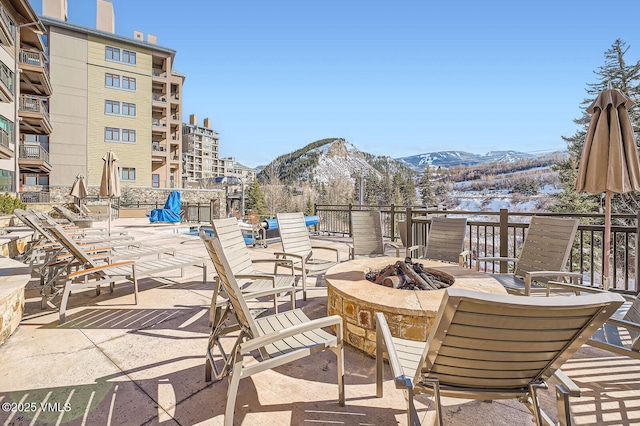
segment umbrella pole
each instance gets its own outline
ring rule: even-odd
[[[610,263],[611,241],[610,242],[611,234],[611,205],[613,192],[609,191],[606,191],[605,196],[605,226],[603,240],[604,240],[603,255],[603,289],[608,291],[610,283]]]
[[[108,235],[110,238],[111,234],[111,197],[109,197],[108,200]]]

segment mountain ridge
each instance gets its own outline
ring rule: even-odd
[[[532,159],[554,155],[562,154],[566,151],[558,151],[541,155],[536,155],[512,150],[496,151],[491,151],[485,154],[475,154],[463,151],[452,150],[450,151],[444,151],[432,152],[397,158],[394,158],[410,167],[415,171],[420,172],[428,165],[438,167],[470,166],[498,162],[516,162],[522,160]]]

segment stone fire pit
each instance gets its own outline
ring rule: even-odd
[[[444,293],[444,289],[425,291],[396,289],[382,286],[366,280],[365,273],[375,270],[379,270],[390,264],[403,259],[390,257],[356,259],[336,265],[327,271],[325,278],[328,289],[328,301],[327,305],[328,315],[338,314],[345,320],[345,342],[371,355],[375,355],[375,327],[374,312],[384,312],[393,336],[409,339],[426,341]],[[454,279],[452,287],[469,289],[489,293],[506,294],[504,287],[494,279],[486,274],[443,262],[424,260],[416,260],[428,268],[433,269]]]

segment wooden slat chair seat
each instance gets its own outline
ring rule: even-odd
[[[278,295],[290,293],[291,309],[295,309],[295,276],[292,267],[290,274],[282,275],[268,274],[256,271],[253,265],[261,263],[268,263],[273,265],[277,262],[291,265],[292,261],[270,258],[252,260],[238,222],[236,218],[212,220],[212,227],[223,248],[225,256],[229,259],[231,268],[246,299],[253,293],[266,291],[273,298],[274,310],[278,313]],[[269,292],[275,289],[279,290],[276,292]],[[215,322],[213,316],[210,321]]]
[[[301,278],[303,294],[303,300],[306,300],[306,295],[307,275],[319,275],[340,262],[340,254],[338,249],[330,247],[312,245],[306,225],[303,213],[299,212],[295,213],[279,213],[276,215],[283,248],[283,252],[274,253],[278,258],[291,260],[293,269],[301,272]],[[314,256],[319,250],[330,251],[335,255],[335,260],[324,259]],[[273,272],[277,273],[279,267],[292,267],[284,264],[277,264]]]
[[[466,234],[467,218],[456,218],[434,217],[430,222],[427,246],[415,245],[406,248],[406,256],[447,262],[452,263],[456,263],[462,266],[469,267],[469,262],[470,252],[464,249],[464,245]],[[398,227],[402,242],[406,246],[407,242],[406,231],[406,222],[404,222]]]
[[[349,248],[349,258],[353,259],[357,256],[384,256],[386,246],[394,248],[396,253],[396,257],[399,257],[399,252],[400,246],[394,242],[384,241],[381,215],[380,211],[368,210],[355,210],[350,212],[352,238],[352,242]]]
[[[203,268],[203,283],[206,283],[206,263],[203,259],[182,255],[168,256],[158,259],[142,261],[121,261],[113,264],[108,263],[100,264],[87,252],[64,232],[61,227],[56,225],[48,229],[61,245],[73,256],[73,260],[68,262],[68,267],[59,268],[55,276],[50,277],[51,280],[64,279],[64,287],[62,291],[62,299],[59,310],[60,324],[64,323],[66,319],[66,310],[69,297],[72,291],[83,290],[94,288],[99,295],[100,285],[109,283],[110,291],[113,291],[116,280],[128,280],[133,283],[135,303],[137,304],[138,296],[138,286],[137,279],[143,276],[179,269],[182,277],[184,267],[195,266]]]
[[[230,311],[237,321],[238,335],[228,356],[223,358],[224,364],[221,375],[229,377],[224,420],[226,426],[233,425],[236,398],[240,380],[253,374],[298,360],[326,349],[332,350],[337,355],[338,399],[341,406],[345,405],[344,384],[344,359],[342,319],[338,315],[311,320],[300,308],[257,319],[253,318],[249,310],[242,292],[239,287],[220,241],[215,237],[209,237],[201,233],[201,237],[212,259],[222,286],[229,297]],[[245,363],[245,358],[252,352],[256,353],[256,360]],[[207,369],[211,368],[208,364],[214,364],[216,360],[210,358],[211,351],[207,353]],[[336,336],[322,329],[335,326]],[[215,343],[210,340],[210,345]]]
[[[545,284],[551,281],[559,281],[563,278],[577,281],[582,275],[577,272],[569,272],[565,270],[579,222],[577,219],[571,219],[534,216],[531,220],[520,254],[518,258],[498,257],[478,257],[476,267],[479,271],[481,262],[487,262],[506,261],[515,263],[515,268],[513,274],[490,274],[497,280],[511,293],[529,295],[533,291],[546,291],[548,295],[549,287]]]
[[[636,359],[640,359],[640,295],[634,297],[623,295],[627,300],[607,321],[605,324],[594,333],[587,342],[589,345],[603,349],[618,354]],[[561,288],[567,291],[572,291],[577,295],[584,293],[602,293],[607,291],[596,288],[557,282],[550,282],[549,286],[553,288]]]
[[[561,382],[557,387],[559,424],[572,424],[568,396],[580,396],[580,389],[566,376],[559,369],[625,300],[618,294],[606,293],[581,297],[527,298],[514,295],[498,295],[448,287],[426,343],[392,337],[383,313],[376,313],[377,328],[376,347],[377,397],[382,397],[383,357],[388,356],[396,388],[404,390],[408,405],[408,425],[420,424],[413,401],[414,394],[425,393],[434,396],[437,424],[442,424],[441,397],[487,400],[517,398],[531,410],[536,425],[553,424],[548,416],[540,409],[536,389],[546,386],[546,380],[553,376]]]

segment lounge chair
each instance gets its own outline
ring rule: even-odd
[[[614,353],[630,357],[636,359],[640,359],[640,295],[634,296],[621,294],[627,301],[608,319],[606,323],[593,334],[587,342],[589,345],[610,351]],[[577,295],[584,293],[607,293],[608,291],[586,286],[557,282],[548,282],[550,288],[560,288],[566,291],[573,292]]]
[[[546,291],[549,295],[549,287],[544,284],[550,281],[560,281],[562,277],[573,279],[576,283],[581,274],[577,272],[569,272],[565,270],[578,225],[578,219],[570,219],[534,216],[531,220],[521,251],[519,258],[497,257],[479,257],[476,262],[476,269],[480,270],[480,262],[487,262],[504,261],[515,262],[515,269],[513,274],[490,274],[497,280],[511,293],[529,295],[533,291]]]
[[[408,425],[420,425],[413,399],[414,394],[425,393],[433,396],[436,409],[436,424],[442,425],[443,416],[440,397],[447,397],[484,400],[517,398],[531,410],[536,425],[553,424],[547,415],[541,411],[536,390],[546,386],[546,380],[553,376],[561,382],[556,391],[560,424],[571,425],[569,396],[580,396],[580,389],[558,369],[609,317],[624,301],[620,295],[610,293],[578,297],[528,298],[512,295],[496,295],[448,287],[426,343],[392,337],[383,313],[376,313],[377,328],[376,337],[376,397],[383,397],[383,355],[388,356],[396,388],[404,390],[407,403]]]
[[[137,304],[138,296],[138,288],[137,279],[143,276],[179,269],[182,275],[184,267],[195,266],[203,268],[203,283],[206,283],[206,263],[203,259],[182,255],[167,256],[162,258],[145,261],[125,260],[114,263],[100,263],[72,239],[58,226],[54,226],[49,229],[56,239],[68,252],[70,256],[49,278],[53,283],[59,279],[64,281],[60,306],[60,324],[65,322],[68,299],[72,291],[94,289],[99,295],[100,285],[108,283],[112,292],[116,279],[125,279],[133,282],[135,303]],[[90,282],[89,279],[96,279]]]
[[[272,293],[275,312],[278,313],[278,295],[290,293],[291,309],[295,309],[295,278],[293,268],[290,275],[281,275],[266,274],[255,271],[254,264],[263,263],[275,264],[276,262],[291,265],[292,261],[273,258],[251,260],[243,235],[236,218],[212,220],[212,227],[224,251],[225,257],[230,260],[230,266],[246,299],[252,293],[268,290],[278,289],[280,291]],[[215,295],[212,301],[216,300]]]
[[[329,349],[336,353],[337,359],[338,391],[339,404],[343,407],[345,403],[344,386],[344,357],[342,319],[336,315],[310,320],[300,308],[256,319],[251,315],[219,240],[215,237],[209,237],[200,235],[212,259],[221,283],[229,297],[229,301],[232,306],[232,312],[238,323],[239,333],[226,360],[223,375],[229,375],[229,380],[224,418],[224,424],[228,426],[233,425],[236,397],[241,379],[256,373],[295,361],[324,350]],[[245,362],[245,355],[256,351],[256,362]],[[322,329],[335,326],[336,335],[330,334]],[[207,355],[209,363],[215,362]]]
[[[63,217],[77,226],[81,228],[89,228],[93,226],[94,218],[86,216],[82,216],[70,210],[63,206],[54,206],[53,209],[58,213],[63,216]]]
[[[381,212],[372,210],[368,211],[362,210],[360,211],[351,211],[350,215],[352,238],[352,244],[349,248],[349,258],[353,259],[357,256],[384,256],[386,247],[388,246],[394,248],[396,253],[396,257],[399,257],[400,246],[396,243],[384,241],[382,226]]]
[[[277,216],[278,227],[284,252],[278,252],[274,254],[279,258],[292,260],[294,269],[301,272],[301,278],[303,293],[303,300],[306,300],[306,279],[308,274],[321,274],[333,266],[340,262],[340,255],[338,249],[329,247],[317,246],[312,246],[303,213],[299,212],[295,213],[278,213]],[[322,259],[315,256],[314,249],[316,252],[321,250],[330,251],[335,254],[335,261],[326,259]],[[276,274],[279,267],[289,267],[286,265],[277,263],[274,271]]]
[[[433,217],[431,221],[429,229],[427,246],[413,245],[406,248],[406,256],[418,258],[435,260],[459,264],[461,266],[469,267],[470,252],[464,249],[464,245],[466,234],[467,218],[455,218]],[[401,222],[398,226],[401,239],[404,245],[407,246],[407,235],[406,222]]]

